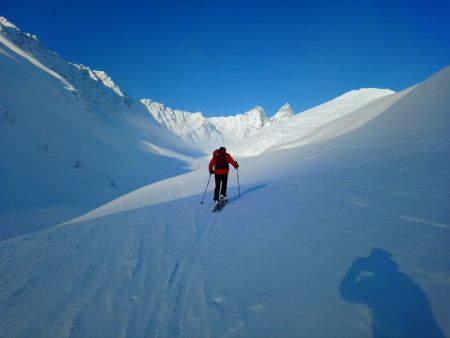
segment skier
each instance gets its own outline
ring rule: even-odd
[[[234,168],[238,169],[239,165],[227,152],[225,147],[221,147],[213,152],[213,156],[209,164],[209,171],[211,175],[215,173],[215,182],[214,199],[216,206],[218,203],[223,204],[227,201],[226,196],[228,175],[229,171],[229,164],[232,164]]]

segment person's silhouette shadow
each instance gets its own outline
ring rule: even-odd
[[[423,290],[407,275],[399,271],[399,267],[391,258],[391,254],[382,249],[373,248],[369,257],[355,259],[341,282],[340,293],[345,300],[352,303],[359,303],[367,305],[371,309],[373,337],[378,338],[392,337],[399,338],[444,338],[442,331],[438,326],[432,313],[431,307]]]

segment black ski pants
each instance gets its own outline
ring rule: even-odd
[[[218,200],[219,198],[219,191],[225,198],[226,196],[228,175],[215,174],[215,185],[214,196],[214,200]]]

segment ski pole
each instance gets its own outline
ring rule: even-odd
[[[209,177],[205,190],[205,191],[202,198],[201,203],[202,204],[203,204],[206,192],[210,181],[211,175],[210,173]]]
[[[240,184],[239,181],[239,172],[238,168],[236,169],[237,175],[238,188],[239,194],[239,200],[241,200]]]

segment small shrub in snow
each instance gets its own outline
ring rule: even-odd
[[[43,145],[39,145],[39,148],[45,153],[46,153],[50,150],[49,149],[47,144],[41,144]]]
[[[73,165],[74,168],[78,169],[82,167],[82,164],[80,160],[77,160]]]
[[[10,112],[8,111],[10,110],[5,110],[3,114],[3,120],[7,123],[12,124],[10,125],[14,125],[16,120],[14,116],[11,116]]]

